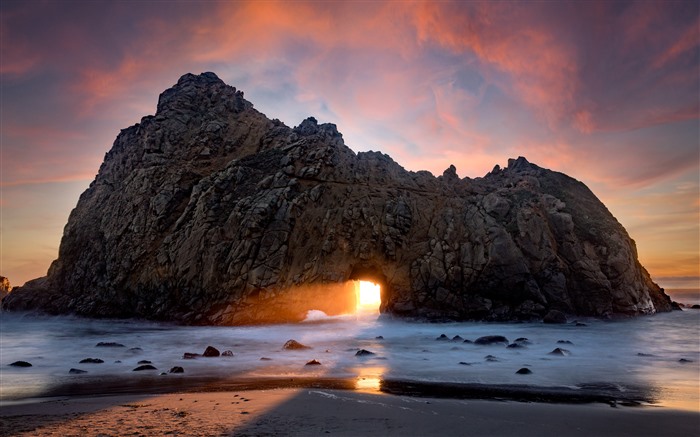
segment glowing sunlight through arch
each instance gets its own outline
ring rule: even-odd
[[[379,308],[381,301],[380,285],[367,281],[359,281],[356,286],[357,298],[357,312],[369,313],[379,313]]]

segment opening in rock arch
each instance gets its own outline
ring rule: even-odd
[[[355,285],[357,297],[357,306],[356,311],[359,313],[375,313],[379,314],[381,301],[381,290],[379,285],[372,282],[359,280],[361,281],[355,281]]]

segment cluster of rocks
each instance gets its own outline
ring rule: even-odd
[[[381,311],[398,316],[438,320],[563,320],[554,313],[595,316],[648,314],[672,309],[671,299],[656,285],[638,261],[634,240],[583,183],[518,158],[480,178],[459,178],[453,165],[437,177],[426,171],[410,172],[380,152],[353,153],[333,124],[320,124],[310,117],[293,129],[256,111],[240,91],[223,83],[214,73],[182,76],[176,85],[161,94],[155,114],[120,132],[91,186],[82,194],[65,227],[58,255],[46,275],[15,290],[1,301],[3,309],[71,313],[95,317],[135,317],[195,324],[245,324],[302,320],[311,308],[337,315],[354,308],[355,297],[341,285],[351,279],[371,279],[382,287]]]

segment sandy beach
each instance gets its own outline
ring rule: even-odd
[[[1,407],[2,436],[143,436],[160,435],[205,436],[339,435],[348,436],[378,435],[415,436],[441,435],[550,436],[622,436],[697,435],[700,430],[700,414],[660,407],[627,407],[602,404],[560,404],[447,399],[399,396],[342,390],[288,388],[284,389],[213,392],[190,392],[148,395],[79,396],[47,399]]]

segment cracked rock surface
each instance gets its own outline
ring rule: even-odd
[[[437,178],[427,171],[409,172],[380,152],[353,153],[333,124],[319,124],[311,117],[293,129],[258,112],[242,93],[210,73],[184,75],[175,86],[161,94],[155,114],[120,132],[92,184],[81,196],[66,225],[59,252],[47,275],[12,291],[1,303],[6,310],[36,309],[50,313],[73,313],[95,317],[134,317],[197,324],[237,324],[300,320],[310,308],[338,314],[352,304],[345,281],[368,277],[382,284],[382,311],[393,315],[440,320],[540,320],[550,309],[573,315],[601,316],[646,314],[671,310],[671,302],[638,261],[634,241],[594,194],[582,183],[563,174],[538,167],[521,157],[479,178],[459,178],[453,165]]]

